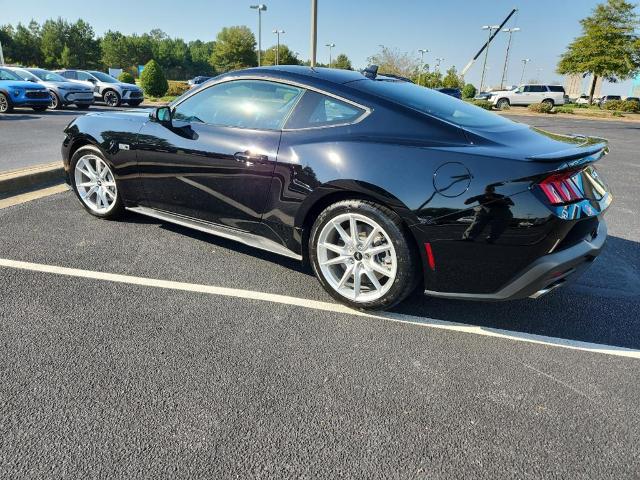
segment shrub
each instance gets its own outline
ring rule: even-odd
[[[476,97],[477,91],[476,87],[472,84],[469,83],[464,86],[462,90],[462,94],[463,98],[467,99]]]
[[[122,71],[118,77],[118,80],[125,83],[131,84],[135,84],[135,80],[132,74],[126,71]]]
[[[475,105],[486,110],[492,110],[493,106],[492,102],[484,100],[477,100],[472,102]]]
[[[604,103],[604,108],[608,110],[612,110],[624,112],[636,112],[640,111],[640,103],[633,101],[629,101],[616,100],[612,101]]]
[[[528,108],[530,111],[538,113],[551,114],[556,113],[553,109],[553,105],[552,105],[548,103],[535,103],[530,105],[529,104]]]
[[[168,89],[166,94],[170,96],[177,96],[181,95],[188,90],[189,90],[189,86],[187,82],[181,81],[168,81]]]
[[[625,116],[621,113],[623,112],[618,111],[614,111],[612,114],[612,116],[617,117],[623,117]]]
[[[556,113],[574,114],[574,110],[573,106],[565,106],[563,107],[556,107],[555,109]]]
[[[169,86],[162,70],[155,60],[151,59],[145,66],[140,77],[140,83],[146,95],[154,97],[161,97],[165,95]]]

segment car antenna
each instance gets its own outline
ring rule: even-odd
[[[375,79],[377,75],[378,69],[378,65],[369,65],[361,72],[365,77],[371,79]]]

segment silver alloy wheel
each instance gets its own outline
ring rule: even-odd
[[[335,217],[325,225],[319,235],[317,245],[317,255],[319,267],[324,278],[335,291],[354,302],[362,303],[377,300],[386,294],[394,283],[397,271],[397,258],[395,249],[389,236],[380,225],[373,220],[363,215],[355,213],[345,213]]]
[[[55,92],[50,92],[51,101],[50,102],[49,108],[53,109],[57,109],[59,105],[59,100],[57,94],[53,93]]]
[[[108,213],[115,206],[117,199],[117,189],[114,177],[110,167],[101,158],[94,154],[86,154],[80,158],[76,164],[74,174],[76,188],[81,200],[88,208],[97,213],[104,214]]]
[[[104,100],[107,105],[113,107],[117,106],[119,102],[119,98],[117,93],[113,91],[109,91],[104,94]]]
[[[4,94],[0,94],[0,113],[4,113],[8,111],[8,107],[9,107],[8,101],[5,95]]]

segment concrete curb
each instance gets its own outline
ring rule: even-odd
[[[61,161],[35,166],[3,173],[0,173],[0,199],[43,188],[62,183],[64,182],[64,170]]]

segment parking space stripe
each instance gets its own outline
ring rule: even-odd
[[[626,348],[520,332],[479,326],[390,312],[365,312],[354,310],[339,304],[256,291],[181,282],[86,270],[0,258],[0,267],[105,281],[190,292],[283,304],[316,310],[340,313],[373,319],[396,322],[450,331],[504,339],[514,341],[623,357],[640,359],[640,350]]]

